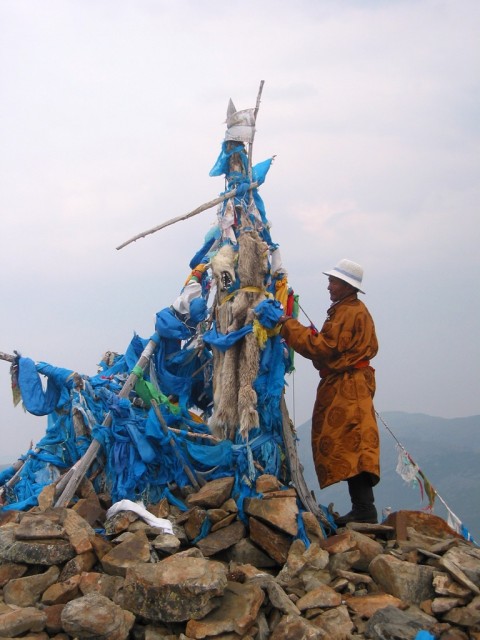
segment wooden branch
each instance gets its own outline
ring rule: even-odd
[[[217,205],[230,198],[235,196],[237,191],[236,188],[208,202],[201,205],[189,213],[171,219],[159,225],[139,234],[138,234],[115,248],[120,250],[129,244],[154,233],[177,222],[185,220],[194,216]],[[259,186],[259,182],[253,182],[248,188],[248,190],[253,190]]]
[[[92,440],[84,456],[72,467],[73,471],[69,473],[69,479],[60,496],[55,503],[55,507],[64,507],[68,506],[84,476],[97,456],[101,444],[96,440]],[[157,342],[151,339],[147,344],[138,361],[136,366],[145,369],[157,346]],[[124,385],[118,394],[118,397],[127,398],[134,387],[138,379],[138,375],[132,372],[128,377]],[[101,426],[111,426],[112,419],[110,411],[105,417]]]
[[[216,443],[221,442],[221,439],[209,434],[199,433],[194,432],[190,431],[186,431],[176,428],[172,427],[168,427],[168,431],[189,437],[209,440]]]
[[[264,84],[264,80],[261,80],[257,96],[256,105],[254,111],[254,128],[256,124],[256,120],[260,106],[261,97],[263,89]],[[252,174],[252,167],[253,145],[253,140],[255,133],[255,127],[252,138],[252,140],[248,146],[248,175],[251,180]]]
[[[3,352],[0,352],[0,360],[4,360],[12,363],[16,360],[16,356],[11,355]]]
[[[307,487],[303,474],[303,468],[299,461],[297,447],[292,432],[291,424],[288,413],[284,397],[282,397],[281,403],[282,419],[283,435],[288,462],[293,484],[297,491],[300,500],[306,509],[314,514],[317,519],[329,530],[331,527],[329,522],[317,503],[314,497]]]
[[[198,491],[201,485],[205,484],[204,480],[200,483],[193,472],[185,461],[173,437],[171,435],[169,438],[169,443],[172,447],[173,450],[185,473],[194,487]],[[169,436],[169,431],[165,420],[162,414],[158,404],[155,399],[151,399],[151,406],[153,407],[155,414],[159,421],[163,432],[165,436]]]

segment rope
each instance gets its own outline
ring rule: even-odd
[[[241,292],[253,293],[257,293],[264,294],[268,298],[273,298],[272,294],[264,289],[254,286],[246,286],[235,290],[228,294],[221,300],[220,305],[222,305],[226,302],[230,300],[234,297]]]
[[[433,492],[433,500],[435,499],[435,495],[439,499],[456,525],[461,525],[464,530],[465,528],[461,520],[450,508],[446,502],[430,482],[413,459],[403,444],[401,443],[380,414],[375,409],[375,414],[396,442],[398,447],[404,452],[410,462],[417,467],[419,473],[423,479],[431,488]],[[471,541],[475,541],[470,536]],[[432,502],[431,506],[433,509],[433,501]],[[467,530],[467,534],[470,535],[468,532]]]

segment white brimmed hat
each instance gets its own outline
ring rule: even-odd
[[[363,276],[363,268],[359,264],[347,259],[341,259],[334,268],[329,271],[323,273],[328,276],[333,276],[349,284],[357,289],[362,293],[366,293],[361,288]]]

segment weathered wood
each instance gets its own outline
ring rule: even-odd
[[[297,448],[292,430],[292,424],[289,417],[284,397],[283,396],[281,403],[282,418],[284,443],[293,485],[296,489],[300,500],[305,508],[314,514],[317,519],[329,530],[330,528],[330,523],[317,503],[307,486],[303,474],[303,468],[299,461]]]
[[[168,427],[157,402],[153,399],[151,399],[151,405],[154,411],[154,412],[160,423],[162,431],[165,436],[169,437],[169,442],[175,455],[180,463],[185,473],[196,490],[199,490],[201,485],[206,484],[203,480],[200,482],[183,458],[173,437],[169,433]]]
[[[3,352],[0,352],[0,360],[3,360],[8,361],[12,363],[15,361],[16,358],[17,357]]]
[[[253,138],[255,134],[254,130],[252,140],[248,146],[248,175],[251,180],[252,174],[253,150]],[[261,80],[257,96],[256,105],[254,111],[254,122],[256,125],[256,120],[260,106],[261,98],[262,93],[264,84],[264,80]]]
[[[85,454],[72,468],[69,479],[60,496],[55,503],[55,507],[64,507],[68,506],[84,476],[97,456],[101,444],[96,440],[92,440]],[[157,342],[151,339],[147,344],[138,361],[136,366],[144,370],[149,362],[157,346]],[[134,387],[138,379],[137,373],[132,372],[128,377],[118,396],[122,398],[127,398]],[[101,426],[110,426],[112,419],[110,411],[105,417]]]
[[[181,221],[185,220],[213,207],[236,195],[237,189],[235,188],[208,202],[201,205],[189,213],[171,219],[163,223],[144,232],[138,234],[115,248],[119,250],[131,243],[146,236],[154,233],[166,227]],[[259,182],[253,182],[248,188],[248,190],[253,190],[259,186]]]

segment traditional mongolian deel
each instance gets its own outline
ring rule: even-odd
[[[321,489],[362,472],[369,472],[375,485],[379,480],[379,435],[373,405],[373,398],[375,391],[375,372],[368,362],[377,354],[378,346],[373,320],[364,304],[354,294],[330,307],[327,319],[320,333],[303,326],[295,319],[287,320],[283,326],[282,333],[289,345],[306,358],[311,359],[321,375],[312,417],[312,446],[315,466]]]

